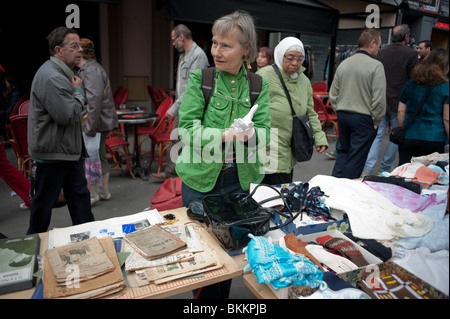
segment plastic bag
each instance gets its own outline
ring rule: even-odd
[[[88,186],[96,186],[102,184],[102,178],[101,163],[99,153],[100,141],[101,137],[101,133],[96,133],[95,137],[91,137],[83,133],[83,136],[86,149],[89,156],[85,160],[85,175],[87,182]]]

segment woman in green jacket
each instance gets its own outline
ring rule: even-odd
[[[202,70],[197,70],[191,74],[179,112],[179,124],[178,131],[183,149],[177,160],[176,167],[177,174],[183,181],[182,188],[183,206],[188,207],[191,202],[200,200],[207,194],[241,193],[248,190],[250,183],[260,183],[265,175],[258,150],[264,151],[269,140],[270,130],[269,88],[267,82],[263,81],[261,91],[255,103],[258,107],[248,128],[242,132],[236,133],[233,128],[235,120],[244,118],[252,107],[250,97],[249,75],[244,61],[253,62],[257,54],[256,41],[256,34],[252,18],[247,12],[237,11],[219,19],[214,24],[212,30],[213,35],[211,51],[216,67],[212,95],[207,106],[205,108],[205,98],[202,91]]]
[[[266,162],[265,169],[266,176],[262,182],[271,185],[287,183],[291,183],[293,178],[293,169],[297,162],[291,150],[292,122],[292,116],[290,106],[284,90],[279,78],[272,66],[266,66],[256,72],[269,82],[270,90],[270,103],[272,135],[268,151],[269,160]],[[324,132],[322,131],[320,122],[317,114],[314,110],[313,93],[310,81],[304,74],[305,69],[302,65],[305,55],[303,44],[300,40],[294,37],[287,37],[280,42],[275,48],[274,53],[275,64],[279,69],[291,97],[292,103],[297,116],[308,114],[314,135],[314,140],[317,152],[321,153],[325,151],[328,146],[327,140]]]
[[[247,12],[237,11],[215,21],[212,30],[213,35],[211,51],[216,67],[213,83],[204,83],[208,86],[213,84],[211,97],[207,106],[202,89],[202,70],[196,70],[191,74],[179,111],[179,134],[183,149],[176,163],[177,174],[182,180],[182,196],[183,206],[188,207],[190,203],[201,201],[205,195],[214,194],[241,193],[248,190],[251,183],[260,183],[264,176],[264,168],[261,162],[259,150],[264,153],[270,134],[270,107],[268,83],[262,79],[261,91],[255,102],[258,106],[251,121],[245,119],[251,108],[250,76],[245,62],[253,62],[257,56],[256,41],[256,34],[252,18]],[[231,279],[193,291],[196,299],[206,298],[227,299],[230,291]]]

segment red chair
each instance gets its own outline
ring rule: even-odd
[[[152,109],[154,113],[156,111],[163,100],[163,98],[160,91],[152,86],[148,84],[147,88],[151,98],[152,104]]]
[[[129,94],[129,90],[127,89],[123,89],[119,94],[117,100],[117,101],[116,107],[120,107],[118,106],[125,104]]]
[[[171,107],[173,103],[173,99],[171,98],[166,98],[160,105],[156,111],[156,114],[160,115],[159,116],[160,121],[149,122],[151,123],[147,126],[141,126],[137,127],[137,145],[133,146],[136,147],[136,146],[140,148],[142,144],[145,140],[150,138],[150,134],[154,133],[156,130],[158,123],[165,118],[165,115],[167,111]],[[151,144],[151,148],[152,150],[152,146]],[[133,150],[136,151],[136,149]]]
[[[328,92],[328,87],[327,83],[323,82],[317,82],[313,84],[312,85],[313,92]]]
[[[176,122],[176,118],[169,122],[166,118],[160,120],[156,129],[155,132],[151,133],[150,137],[152,141],[152,145],[150,161],[149,166],[150,168],[154,159],[155,147],[156,145],[158,149],[158,168],[157,173],[161,173],[160,172],[162,168],[165,163],[164,158],[171,155],[167,153],[167,149],[171,142],[171,133],[174,127]]]
[[[168,98],[169,98],[169,96],[165,90],[161,88],[158,88],[158,90],[162,98],[162,102],[163,101]]]
[[[10,122],[8,126],[9,133],[11,137],[11,144],[15,152],[18,159],[18,168],[29,180],[31,169],[32,159],[28,152],[27,127],[28,129],[28,114],[21,114],[10,117]]]
[[[19,109],[23,102],[24,103],[29,97],[28,93],[25,93],[16,103],[10,113],[9,117],[19,114]]]
[[[337,137],[339,136],[338,127],[338,122],[337,115],[335,114],[330,114],[327,109],[327,108],[323,103],[320,98],[318,98],[314,93],[313,95],[314,105],[314,109],[318,115],[319,119],[321,123],[322,129],[325,132],[326,136],[332,136]],[[328,123],[332,125],[334,130],[334,134],[329,134],[327,128]]]
[[[116,131],[109,133],[106,139],[106,148],[111,156],[113,163],[110,168],[110,170],[115,171],[128,171],[131,177],[135,180],[135,176],[133,173],[130,154],[129,153],[129,143],[126,139],[122,138],[126,136],[122,125],[120,132]],[[121,157],[123,157],[125,161],[125,168],[122,163]]]
[[[25,113],[27,116],[28,112],[30,103],[30,100],[27,100],[25,101],[20,105],[18,110],[18,114],[24,115]]]
[[[119,102],[123,89],[123,88],[121,85],[115,92],[113,95],[114,102],[116,106],[120,105]]]

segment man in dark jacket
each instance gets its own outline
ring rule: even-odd
[[[82,81],[72,70],[81,58],[82,49],[79,36],[75,30],[64,27],[58,27],[52,31],[47,38],[51,56],[38,70],[33,80],[31,91],[28,125],[28,141],[30,154],[36,164],[34,187],[29,227],[26,234],[46,232],[50,223],[52,209],[63,189],[73,225],[93,221],[94,217],[91,211],[90,196],[84,172],[83,161],[86,151],[83,144],[81,124],[81,115],[85,102],[85,94],[82,88]]]
[[[398,126],[397,119],[397,111],[399,102],[398,97],[403,87],[409,79],[412,70],[418,62],[418,55],[416,51],[406,46],[410,40],[410,30],[408,25],[403,24],[394,27],[392,35],[392,44],[379,51],[377,58],[384,65],[386,80],[386,99],[387,105],[385,117],[378,127],[377,135],[371,146],[363,171],[362,176],[371,174],[374,167],[378,159],[381,145],[385,133],[389,125],[393,128]],[[380,165],[379,172],[386,171],[391,173],[398,149],[396,144],[389,142]]]

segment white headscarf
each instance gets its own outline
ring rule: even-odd
[[[286,52],[292,51],[296,51],[302,53],[305,57],[305,53],[303,43],[298,39],[294,37],[286,37],[275,47],[274,52],[274,58],[275,64],[280,68],[278,69],[282,69],[283,58]],[[298,73],[295,73],[289,76],[294,79],[298,77]]]

